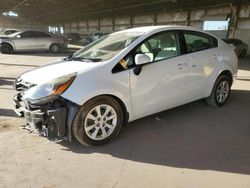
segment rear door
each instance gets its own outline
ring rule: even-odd
[[[217,40],[213,37],[204,33],[199,32],[195,31],[183,31],[182,36],[186,46],[186,59],[188,64],[189,70],[188,82],[191,89],[188,92],[188,96],[193,97],[189,100],[195,100],[201,98],[207,97],[207,92],[209,85],[209,77],[213,72],[215,65],[218,61],[221,56],[220,51],[217,50],[218,43]]]
[[[38,49],[45,49],[43,50],[47,49],[51,42],[50,41],[52,37],[48,34],[44,32],[42,32],[36,31],[35,33],[34,31],[35,37],[35,48]]]

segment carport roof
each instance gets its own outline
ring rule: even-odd
[[[0,0],[0,10],[1,14],[7,11],[13,11],[19,14],[20,18],[29,21],[39,21],[45,23],[63,23],[63,22],[101,17],[106,16],[129,15],[145,14],[146,13],[165,12],[171,10],[182,10],[193,9],[217,6],[223,5],[236,4],[249,4],[249,0],[181,0]]]

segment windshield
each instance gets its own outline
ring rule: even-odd
[[[97,62],[102,61],[106,61],[111,59],[115,56],[122,50],[129,45],[144,33],[121,32],[117,32],[119,33],[115,33],[108,35],[107,35],[101,38],[84,48],[83,48],[78,51],[74,53],[70,59],[75,59],[84,61]]]
[[[10,37],[14,37],[22,33],[23,32],[17,32],[13,33],[7,36]]]

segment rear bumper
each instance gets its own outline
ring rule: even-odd
[[[42,135],[47,137],[50,139],[58,138],[67,136],[66,135],[66,127],[67,113],[67,109],[63,107],[59,107],[46,110],[37,109],[35,110],[30,110],[22,106],[22,101],[21,101],[19,96],[17,94],[13,99],[13,108],[17,115],[21,117],[25,118],[26,121],[29,126],[30,124],[32,131],[33,129],[37,131]]]

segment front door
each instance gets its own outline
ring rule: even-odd
[[[187,79],[188,73],[188,65],[184,56],[180,56],[180,49],[179,44],[178,33],[173,31],[166,31],[151,37],[142,44],[137,47],[135,54],[142,53],[147,55],[151,58],[151,62],[143,66],[141,71],[139,75],[134,74],[134,69],[130,69],[130,87],[132,103],[134,118],[138,118],[180,105],[185,103],[187,98],[186,93],[189,84]]]
[[[34,35],[32,31],[26,31],[17,36],[14,40],[15,47],[17,51],[28,50],[33,50],[35,48],[36,44]]]

